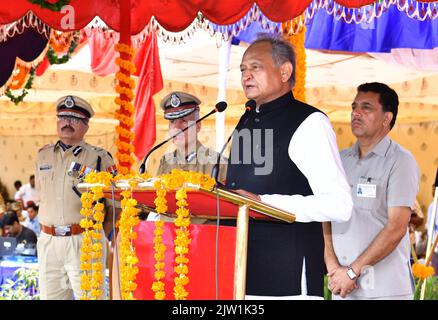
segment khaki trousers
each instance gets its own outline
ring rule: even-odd
[[[71,300],[74,298],[78,300],[82,296],[82,292],[80,288],[80,278],[81,274],[80,263],[80,250],[82,242],[82,234],[64,237],[54,236],[41,232],[37,245],[39,269],[39,287],[41,300]],[[106,252],[107,248],[105,235],[102,239],[103,249],[103,275],[105,279]],[[102,299],[106,296],[105,291],[105,281],[102,286],[103,294]]]

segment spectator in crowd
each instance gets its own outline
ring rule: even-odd
[[[414,256],[416,257],[412,256],[412,259],[418,258],[417,241],[418,238],[417,233],[422,231],[418,230],[423,226],[424,220],[424,215],[421,209],[421,207],[417,200],[416,199],[414,204],[411,208],[411,215],[409,225],[409,234],[411,246],[412,251],[413,249],[412,255],[416,255]]]
[[[36,204],[39,205],[39,195],[37,190],[35,187],[35,175],[31,175],[29,178],[29,183],[22,186],[20,188],[16,194],[15,195],[15,199],[16,201],[20,201],[23,205],[24,209],[26,209],[25,205],[26,205],[28,201],[32,201]]]
[[[31,230],[20,223],[16,212],[12,211],[8,211],[5,215],[3,219],[3,226],[6,236],[13,237],[17,238],[17,246],[20,244],[24,245],[24,247],[31,247],[29,248],[35,247],[37,241],[37,237],[35,233]]]
[[[4,235],[3,224],[3,219],[6,212],[6,205],[1,205],[0,203],[0,236],[3,236]]]
[[[18,195],[18,193],[20,189],[22,186],[22,182],[20,180],[16,180],[14,183],[15,191],[14,196],[14,198],[15,200]]]
[[[0,203],[3,199],[3,203],[4,202],[9,200],[9,194],[7,189],[5,185],[2,182],[0,178]]]
[[[14,201],[16,202],[12,202],[9,209],[17,213],[18,218],[21,224],[22,223],[28,218],[27,211],[25,210],[23,210],[23,205],[21,201]]]
[[[29,201],[27,205],[27,210],[28,216],[24,222],[23,225],[35,232],[35,233],[39,238],[41,228],[40,227],[38,216],[38,212],[39,208],[36,204],[30,201]]]

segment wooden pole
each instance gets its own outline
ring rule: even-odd
[[[247,204],[244,204],[239,207],[237,219],[236,234],[236,248],[235,261],[234,284],[234,300],[245,300],[246,282],[247,252],[248,240],[249,207]]]

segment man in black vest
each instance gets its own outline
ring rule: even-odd
[[[326,115],[317,109],[294,99],[291,91],[295,82],[295,53],[290,44],[280,39],[263,35],[248,47],[243,57],[241,65],[241,78],[243,89],[247,98],[256,100],[256,109],[245,114],[239,122],[234,135],[230,153],[226,186],[241,194],[296,214],[296,222],[291,224],[281,222],[250,220],[249,233],[246,298],[260,298],[266,296],[285,299],[303,298],[323,298],[324,256],[324,245],[321,221],[348,221],[351,215],[352,205],[351,193],[339,155],[334,132]]]

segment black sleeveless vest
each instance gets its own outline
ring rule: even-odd
[[[309,115],[320,110],[294,99],[292,91],[260,107],[259,112],[255,111],[243,116],[237,129],[241,137],[234,135],[228,164],[226,186],[231,189],[243,189],[258,194],[309,195],[313,194],[308,181],[288,155],[288,149],[290,141],[296,130]],[[325,270],[324,257],[324,243],[321,223],[316,222],[306,223],[297,223],[270,222],[250,220],[248,240],[247,279],[246,293],[250,295],[280,296],[301,295],[301,282],[303,259],[305,259],[306,267],[307,295],[323,296],[323,279]],[[272,163],[261,163],[261,156]],[[273,138],[271,142],[264,139],[271,134]],[[233,224],[226,221],[222,224]],[[252,140],[248,140],[248,132]],[[256,168],[262,171],[256,172]]]

